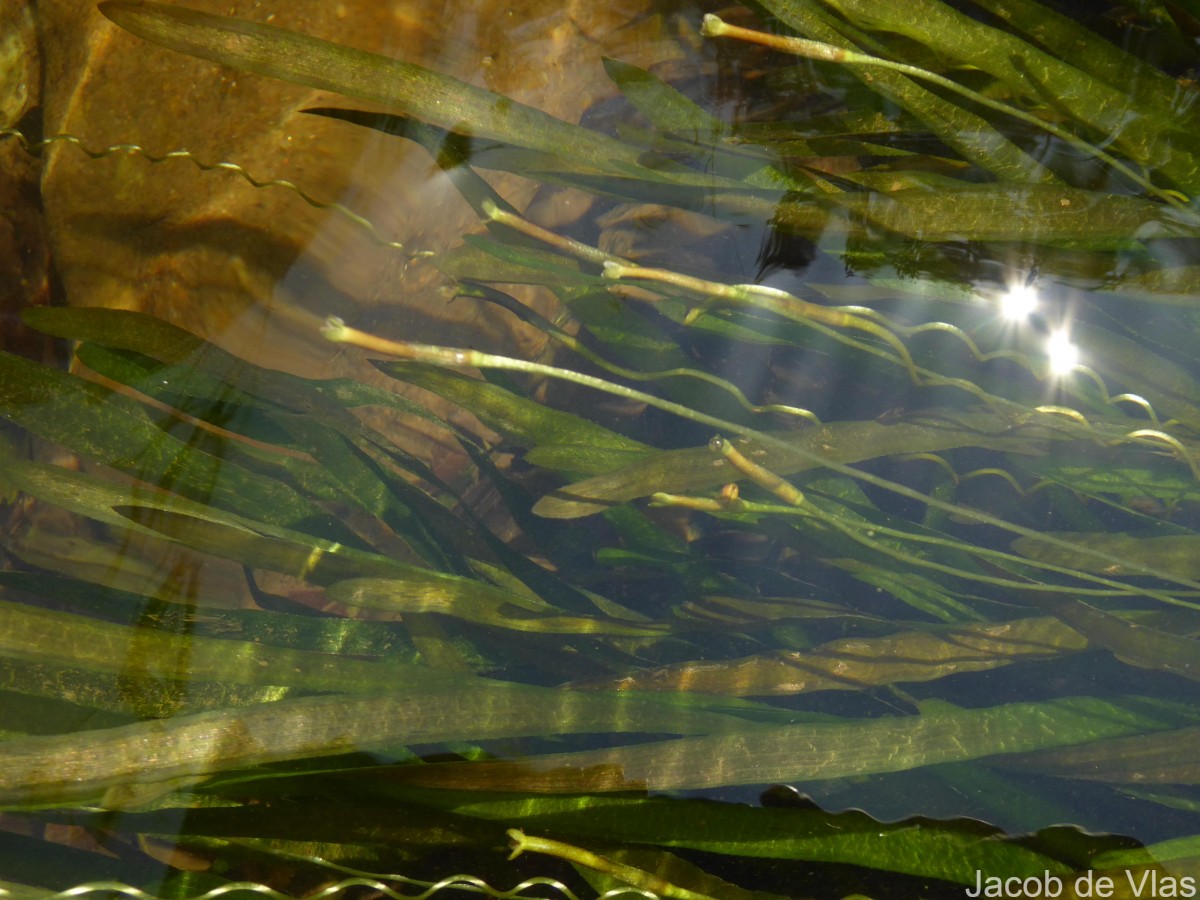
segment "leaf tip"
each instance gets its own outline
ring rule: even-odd
[[[131,15],[135,15],[147,5],[141,0],[101,0],[97,7],[99,12],[111,21],[119,25]]]

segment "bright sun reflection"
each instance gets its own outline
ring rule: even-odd
[[[1007,290],[1000,298],[1000,312],[1005,319],[1012,322],[1023,322],[1028,319],[1038,307],[1038,298],[1037,291],[1030,285],[1015,285]]]
[[[1055,376],[1065,376],[1075,369],[1079,363],[1079,349],[1071,342],[1066,329],[1062,328],[1054,331],[1048,336],[1045,347],[1048,358],[1050,371]]]

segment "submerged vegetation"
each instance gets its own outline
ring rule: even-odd
[[[15,897],[120,882],[165,898],[242,891],[410,896],[908,897],[958,896],[979,877],[1108,874],[1120,879],[1200,876],[1200,561],[1200,321],[1200,94],[1193,79],[1200,11],[1194,2],[1140,3],[1129,21],[1078,21],[1032,0],[768,1],[690,23],[700,53],[728,54],[740,82],[723,108],[628,62],[606,62],[626,106],[610,128],[575,125],[432,71],[277,28],[168,5],[105,0],[103,14],[144,39],[233,68],[384,105],[388,112],[326,107],[309,112],[427,149],[487,226],[432,260],[465,303],[492,304],[544,334],[555,350],[549,362],[415,342],[330,316],[322,333],[437,402],[424,407],[371,381],[291,375],[239,358],[162,319],[127,309],[35,307],[24,312],[30,329],[76,343],[72,371],[0,353],[0,491],[37,511],[9,528],[1,577],[0,887]],[[548,230],[508,202],[477,169],[509,172],[595,197],[594,215]],[[463,497],[463,484],[394,442],[396,417],[455,442],[505,512],[505,525]],[[390,240],[383,230],[301,186],[181,152],[173,155],[243,175],[246,191],[288,191]],[[87,134],[26,139],[30,152],[79,153]],[[70,468],[29,452],[30,440],[72,452],[86,465]],[[534,290],[551,293],[563,311],[553,322],[521,301]],[[74,533],[43,521],[51,509],[92,523]],[[239,583],[188,579],[206,565]],[[148,154],[128,144],[87,154]]]

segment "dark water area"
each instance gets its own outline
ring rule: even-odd
[[[189,2],[43,0],[0,7],[0,889],[8,896],[215,896],[828,898],[1087,897],[1107,877],[1117,898],[1194,897],[1200,880],[1200,369],[1196,353],[1200,289],[1200,9],[1193,3],[768,1],[753,7],[664,4]]]

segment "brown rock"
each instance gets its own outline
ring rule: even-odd
[[[135,143],[146,153],[113,152],[98,160],[62,143],[48,151],[41,186],[53,255],[69,304],[145,310],[262,364],[314,377],[349,374],[389,384],[353,354],[322,341],[316,330],[329,313],[386,334],[437,343],[468,345],[532,358],[544,352],[546,338],[495,308],[450,298],[449,286],[433,267],[408,253],[446,249],[479,225],[476,217],[424,151],[407,141],[301,111],[314,106],[362,107],[351,101],[183,56],[128,35],[99,15],[92,0],[42,0],[38,15],[44,59],[46,133],[71,132],[93,149]],[[350,4],[280,0],[193,0],[192,7],[289,28],[438,69],[573,121],[609,87],[600,62],[642,4],[642,0],[606,4],[507,2],[495,6],[458,0]],[[231,171],[202,171],[188,159],[148,160],[180,148],[206,163],[235,162],[260,180],[289,179],[314,198],[342,203],[370,219],[382,234],[404,243],[408,254],[379,246],[364,229],[335,212],[313,208],[283,187],[256,189]],[[519,208],[529,202],[537,185],[507,174],[492,181]],[[639,43],[635,62],[673,51],[668,42]],[[544,316],[556,314],[551,297],[526,297]],[[429,447],[409,445],[428,457]]]

